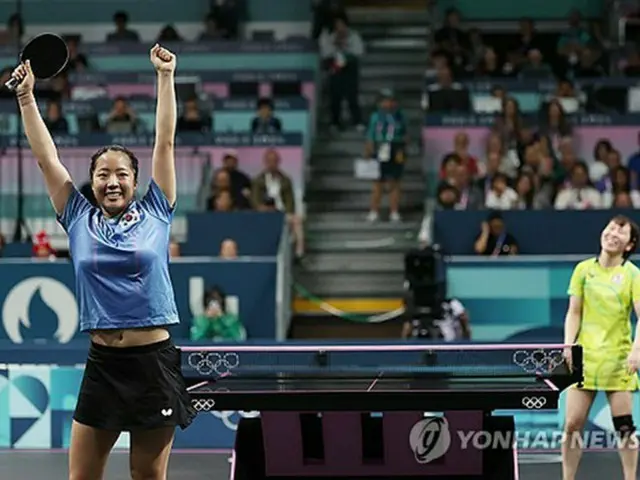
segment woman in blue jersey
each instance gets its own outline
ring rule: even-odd
[[[174,160],[174,145],[177,111],[174,81],[176,58],[172,53],[157,45],[151,49],[150,59],[157,72],[157,101],[155,142],[153,152],[152,178],[146,195],[139,201],[135,200],[138,172],[138,160],[132,152],[122,146],[110,146],[99,149],[90,160],[91,186],[99,207],[93,207],[75,187],[67,170],[61,162],[55,145],[40,114],[33,94],[34,76],[28,62],[19,66],[12,74],[21,82],[16,90],[26,135],[43,175],[48,192],[59,221],[67,233],[76,277],[76,293],[80,307],[81,330],[89,333],[91,344],[72,425],[69,461],[69,479],[101,479],[109,453],[121,432],[130,432],[130,466],[133,479],[165,479],[169,454],[177,424],[185,429],[195,416],[181,371],[180,353],[171,340],[167,327],[179,322],[168,266],[170,230],[176,199],[176,178]]]

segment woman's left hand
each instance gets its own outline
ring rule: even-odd
[[[171,73],[175,72],[176,66],[176,55],[166,49],[162,47],[157,43],[150,51],[150,59],[155,68],[158,73]]]
[[[640,347],[634,346],[631,351],[628,357],[627,361],[627,365],[628,369],[631,374],[637,373],[640,369]]]

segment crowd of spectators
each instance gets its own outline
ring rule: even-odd
[[[480,209],[501,210],[626,208],[640,206],[638,156],[625,161],[614,143],[604,138],[599,140],[591,158],[579,158],[576,152],[576,140],[573,136],[571,116],[580,105],[573,84],[574,79],[600,77],[608,74],[610,65],[606,47],[607,43],[597,22],[585,27],[578,11],[572,12],[568,20],[568,28],[552,46],[537,34],[534,22],[528,19],[521,20],[519,35],[513,45],[496,47],[484,41],[482,33],[476,29],[466,31],[461,27],[459,11],[451,10],[447,13],[445,25],[435,33],[435,48],[431,55],[435,82],[428,87],[423,106],[429,111],[438,113],[451,106],[456,110],[471,110],[469,97],[463,86],[464,80],[489,79],[495,84],[492,94],[499,100],[500,107],[486,140],[486,148],[479,159],[469,151],[469,137],[462,128],[456,135],[450,152],[440,160],[440,178],[437,190],[437,206],[441,209],[473,210]],[[557,81],[557,90],[541,103],[539,114],[527,115],[522,112],[518,102],[499,82],[507,78],[546,79]]]

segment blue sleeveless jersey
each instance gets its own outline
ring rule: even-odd
[[[180,323],[169,273],[169,250],[170,232],[173,210],[166,197],[157,184],[152,179],[147,193],[141,200],[132,202],[124,213],[116,220],[105,217],[100,209],[93,206],[74,188],[58,221],[68,234],[70,253],[74,267],[81,331],[137,328],[169,325]]]

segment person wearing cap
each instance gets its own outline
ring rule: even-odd
[[[476,239],[474,246],[475,253],[479,255],[493,256],[516,255],[519,251],[517,242],[514,236],[507,232],[503,218],[500,212],[494,211],[489,214],[486,221],[482,222],[480,235]]]
[[[408,139],[405,117],[398,107],[393,91],[386,89],[381,92],[381,97],[378,110],[371,114],[367,134],[367,140],[365,146],[365,158],[376,158],[379,163],[380,177],[373,185],[368,221],[373,222],[378,221],[383,188],[387,187],[389,192],[390,214],[390,220],[395,223],[401,220],[399,211],[400,203],[400,183],[406,159],[405,149]]]

